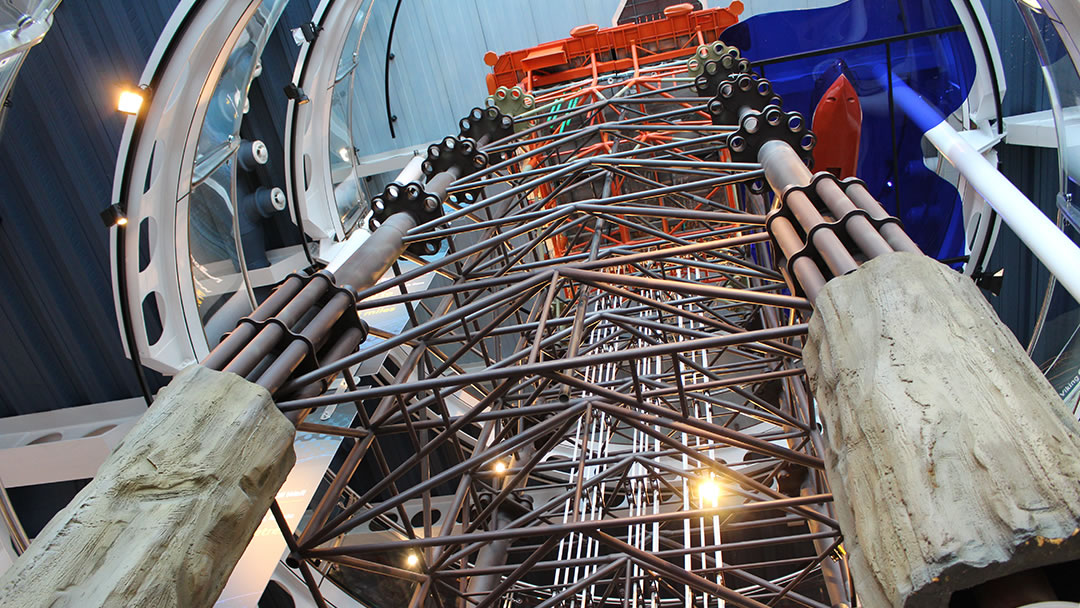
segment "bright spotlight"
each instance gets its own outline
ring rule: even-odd
[[[121,92],[118,100],[117,109],[121,112],[131,115],[137,115],[139,112],[144,100],[143,93],[132,89],[126,89]]]
[[[406,564],[407,562],[408,567],[412,568],[416,567],[419,563],[419,557],[414,553],[409,553],[406,559]]]
[[[493,469],[495,473],[501,475],[505,473],[507,469],[507,465],[502,461],[497,461],[494,465]]]
[[[105,226],[110,228],[114,226],[124,226],[129,222],[123,209],[118,203],[114,203],[105,208],[100,214],[100,216]]]
[[[721,491],[720,485],[713,478],[708,478],[703,480],[699,483],[698,490],[700,496],[703,502],[711,506],[717,506],[719,502]]]

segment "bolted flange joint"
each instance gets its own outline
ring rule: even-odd
[[[769,106],[782,107],[782,98],[774,92],[770,81],[756,74],[749,73],[745,74],[733,74],[720,83],[715,96],[707,105],[714,125],[731,125],[740,123],[740,116],[748,110],[762,111]]]
[[[374,231],[396,213],[409,213],[418,224],[423,224],[443,216],[442,203],[438,196],[426,192],[422,184],[414,181],[404,185],[395,182],[387,185],[382,193],[371,199],[372,216],[369,221],[369,228]],[[415,255],[433,255],[440,249],[441,239],[417,241],[409,245],[408,250]]]
[[[533,94],[526,92],[520,85],[509,88],[502,86],[498,87],[494,93],[486,98],[485,105],[489,107],[495,106],[504,114],[511,117],[515,117],[526,112],[532,111],[535,107],[535,98]],[[515,123],[514,132],[525,130],[536,121],[523,122]]]
[[[424,175],[428,178],[455,167],[459,170],[459,176],[466,176],[487,166],[488,162],[488,156],[478,150],[475,140],[467,137],[446,137],[440,142],[429,146],[426,157],[421,166]]]
[[[694,79],[694,87],[698,95],[705,96],[716,95],[719,86],[730,76],[750,72],[750,62],[745,58],[741,57],[739,49],[733,46],[729,46],[719,41],[713,43],[700,46],[693,57],[687,60],[687,67],[688,75]]]
[[[728,144],[733,162],[758,162],[758,154],[764,144],[770,141],[779,140],[788,143],[808,167],[812,167],[812,151],[816,143],[816,136],[806,127],[806,122],[799,112],[784,112],[779,106],[769,105],[762,111],[750,111],[744,112],[739,122],[739,128],[728,137]],[[750,189],[756,193],[764,192],[766,185],[763,179],[750,184]]]
[[[474,107],[468,115],[459,121],[460,136],[469,138],[477,142],[478,147],[482,147],[487,144],[509,136],[514,133],[514,121],[512,117],[504,114],[497,106],[491,106],[484,108]]]

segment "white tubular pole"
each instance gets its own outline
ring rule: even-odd
[[[1069,292],[1076,300],[1080,301],[1080,249],[1033,203],[952,128],[948,123],[943,121],[926,132],[925,136],[939,151],[987,201],[1025,244]]]
[[[930,142],[978,192],[1076,300],[1080,302],[1080,249],[1046,215],[950,126],[938,110],[894,74],[892,80],[895,101],[911,121],[921,128]],[[878,76],[883,85],[889,81],[883,69]]]

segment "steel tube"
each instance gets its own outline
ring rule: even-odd
[[[864,210],[875,220],[880,220],[888,218],[888,214],[876,199],[859,183],[850,185],[847,189],[847,195],[858,208]],[[885,223],[881,229],[881,233],[893,250],[915,253],[922,253],[921,250],[900,226],[894,223]]]
[[[864,216],[858,215],[848,220],[846,227],[847,232],[869,259],[894,251],[885,239]],[[835,182],[826,179],[818,182],[815,189],[822,200],[830,210],[834,217],[841,218],[858,209],[854,204]]]
[[[246,377],[271,351],[285,335],[283,328],[276,324],[264,326],[253,339],[245,345],[232,361],[225,366],[224,371],[235,373]],[[296,297],[291,300],[273,317],[289,328],[293,327],[304,314],[308,312],[330,287],[330,280],[314,279],[309,281]]]
[[[851,253],[835,233],[827,229],[814,231],[811,237],[812,244],[817,250],[830,269],[834,276],[841,276],[855,270],[858,266]],[[789,191],[785,200],[787,206],[792,212],[801,226],[804,233],[809,235],[813,229],[826,222],[806,195],[800,191]]]
[[[811,302],[815,300],[817,295],[824,286],[826,281],[820,270],[811,258],[802,255],[794,261],[792,268],[796,279]],[[770,230],[780,247],[785,257],[789,259],[796,253],[801,250],[804,244],[795,229],[787,218],[778,217],[770,224]]]
[[[656,279],[625,274],[603,273],[583,270],[571,267],[560,270],[561,274],[565,276],[593,282],[616,284],[655,290],[680,292],[719,299],[723,299],[788,308],[810,310],[810,305],[804,298],[775,294],[761,293],[747,290],[718,287],[690,282]]]
[[[475,563],[478,568],[498,567],[506,563],[508,551],[512,540],[508,539],[502,539],[489,542],[479,551]],[[470,577],[467,588],[467,593],[487,594],[499,584],[499,575],[489,574],[481,574]],[[491,519],[494,523],[493,529],[505,528],[513,519],[497,508]]]
[[[787,192],[792,186],[805,186],[810,184],[812,175],[788,143],[775,140],[764,144],[759,151],[758,158],[764,168],[766,178],[778,198],[787,195],[785,201],[806,234],[810,234],[811,229],[826,222],[806,195],[798,191]],[[832,272],[834,276],[841,276],[855,270],[858,266],[851,254],[835,234],[829,230],[817,230],[812,237],[813,243]]]
[[[255,326],[244,324],[239,326],[227,335],[201,363],[210,369],[221,370],[247,343],[256,333]],[[304,283],[300,277],[292,276],[276,288],[266,300],[255,309],[249,317],[256,321],[265,321],[279,312],[300,290]]]
[[[806,334],[807,324],[798,324],[772,329],[755,330],[721,336],[643,347],[585,355],[572,359],[541,361],[531,365],[497,368],[451,377],[431,378],[410,383],[407,388],[387,386],[362,389],[357,392],[323,396],[309,399],[279,403],[279,408],[285,411],[376,397],[383,397],[407,390],[411,392],[485,382],[495,379],[509,378],[554,372],[592,365],[636,359],[647,356],[662,356],[690,350],[705,350],[761,342],[765,340],[789,337]],[[334,369],[319,372],[325,374]],[[346,365],[356,363],[350,360]]]
[[[339,285],[350,286],[357,291],[362,291],[374,285],[403,253],[406,247],[403,239],[408,230],[416,226],[416,221],[409,212],[395,213],[378,227],[347,261],[334,273]]]
[[[405,549],[414,549],[471,542],[489,542],[495,540],[542,536],[588,531],[605,528],[619,528],[634,524],[673,521],[706,517],[731,515],[790,508],[832,501],[831,494],[823,494],[707,508],[592,521],[588,520],[532,527],[508,528],[490,531],[479,531],[468,534],[373,543],[362,545],[344,545],[326,548],[313,548],[305,551],[305,557],[316,558],[327,556],[378,552]]]
[[[308,348],[304,342],[297,340],[287,346],[260,376],[255,382],[274,394],[308,354]],[[318,349],[327,338],[331,329],[353,301],[346,293],[336,293],[307,324],[299,334],[308,339]]]

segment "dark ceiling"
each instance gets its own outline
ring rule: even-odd
[[[114,109],[119,87],[137,81],[158,37],[177,3],[173,0],[63,0],[56,11],[54,25],[44,41],[31,50],[9,95],[11,106],[0,137],[0,281],[4,285],[0,313],[0,417],[9,416],[142,395],[131,364],[123,354],[113,303],[107,231],[98,214],[110,203],[114,165],[126,117]],[[267,65],[278,67],[251,90],[253,111],[267,111],[278,134],[284,121],[285,98],[280,88],[290,79],[297,52],[288,30],[310,19],[315,0],[293,0],[287,8],[264,53]],[[273,128],[256,130],[278,160],[283,146]],[[162,384],[162,379],[148,370],[152,390]]]

